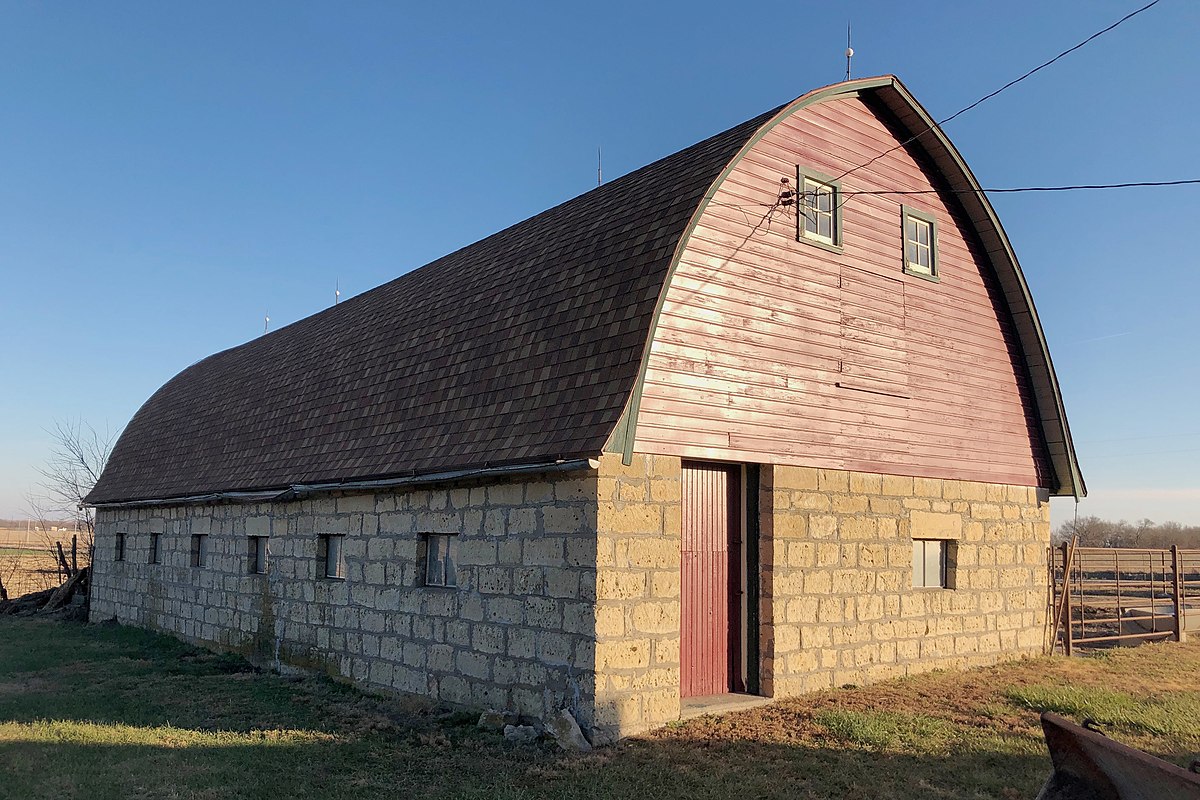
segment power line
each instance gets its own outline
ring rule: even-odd
[[[942,126],[1035,74],[1073,52],[1083,47],[1102,35],[1116,28],[1127,21],[1157,5],[1162,0],[1153,0],[1144,6],[1126,15],[1117,21],[1020,76],[1010,81],[996,90],[989,93],[942,120],[935,123],[921,132],[877,155],[868,161],[850,169],[838,176],[835,180],[839,180],[856,171],[874,163],[888,154],[915,141],[926,133]]]
[[[1104,190],[1153,187],[1167,187],[1189,185],[1200,185],[1200,179],[1183,179],[1168,181],[1148,181],[1105,184],[1085,184],[1050,186],[1006,187],[985,188],[901,190],[846,190],[839,192],[839,209],[850,197],[863,195],[874,196],[898,195],[902,196],[936,194],[1036,193],[1093,190]],[[776,203],[741,204],[714,202],[709,205],[733,208],[742,211],[749,209],[773,208],[781,204]],[[805,192],[799,192],[802,208]]]
[[[1175,186],[1200,184],[1200,179],[1182,179],[1169,181],[1149,181],[1103,184],[1086,184],[1050,186],[951,189],[903,190],[876,190],[844,191],[840,193],[847,196],[858,195],[911,195],[951,193],[956,194],[1003,193],[1055,192],[1085,190],[1104,190],[1130,188]]]

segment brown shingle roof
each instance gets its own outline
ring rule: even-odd
[[[376,478],[597,455],[617,423],[634,384],[656,303],[677,243],[704,194],[730,160],[777,109],[623,177],[343,303],[189,367],[157,391],[129,422],[88,502],[101,503],[168,498],[224,491],[281,488],[294,484]]]

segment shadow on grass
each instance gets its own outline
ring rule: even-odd
[[[132,629],[0,619],[0,798],[45,800],[128,798],[499,798],[503,799],[574,798],[789,798],[997,798],[1032,799],[1050,769],[1044,746],[1032,726],[952,722],[886,708],[878,712],[850,709],[845,693],[802,711],[779,706],[757,733],[736,720],[690,724],[574,758],[548,749],[511,747],[499,735],[477,732],[469,715],[446,715],[371,696],[324,680],[289,681],[159,635]]]
[[[404,737],[377,734],[350,740],[217,745],[96,744],[65,740],[13,740],[10,733],[0,744],[0,765],[7,777],[0,796],[37,799],[170,797],[271,798],[461,797],[466,798],[751,798],[1033,798],[1046,774],[1045,758],[1029,755],[976,752],[929,756],[760,743],[722,744],[638,741],[577,758],[530,748],[510,748],[501,741],[451,740],[449,744],[422,745]]]

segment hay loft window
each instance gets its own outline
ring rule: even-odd
[[[126,534],[122,532],[117,532],[115,538],[115,544],[114,561],[125,561]]]
[[[902,205],[902,222],[904,245],[904,271],[910,274],[929,279],[936,279],[938,274],[937,259],[937,231],[935,218],[930,214]]]
[[[157,533],[150,533],[150,546],[148,563],[153,564],[159,564],[161,556],[161,534]]]
[[[201,567],[205,566],[207,560],[208,542],[208,536],[203,534],[191,535],[191,565],[194,567]]]
[[[955,545],[953,541],[938,539],[913,539],[913,588],[953,588],[953,549]]]
[[[425,586],[455,587],[457,583],[456,571],[457,553],[457,536],[441,534],[425,534]]]
[[[840,199],[840,183],[827,176],[797,167],[797,188],[799,193],[797,205],[797,239],[827,249],[840,253],[842,244],[842,233]]]
[[[264,536],[252,536],[248,538],[248,571],[252,574],[265,574],[267,571],[268,555],[268,537]]]
[[[345,535],[321,535],[319,541],[318,554],[322,567],[324,577],[332,579],[346,579],[346,567],[344,547],[345,541]]]

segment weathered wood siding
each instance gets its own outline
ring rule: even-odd
[[[943,195],[851,195],[855,191],[932,189],[938,178],[903,147],[843,179],[843,253],[834,253],[796,240],[794,212],[781,210],[762,220],[784,177],[794,182],[797,164],[835,177],[898,143],[883,116],[857,98],[827,101],[804,108],[774,127],[730,173],[697,223],[670,284],[651,347],[637,425],[635,449],[640,452],[1040,486],[1048,485],[1046,463],[1027,380],[1002,298],[955,202]],[[903,273],[901,202],[937,217],[939,283]]]

